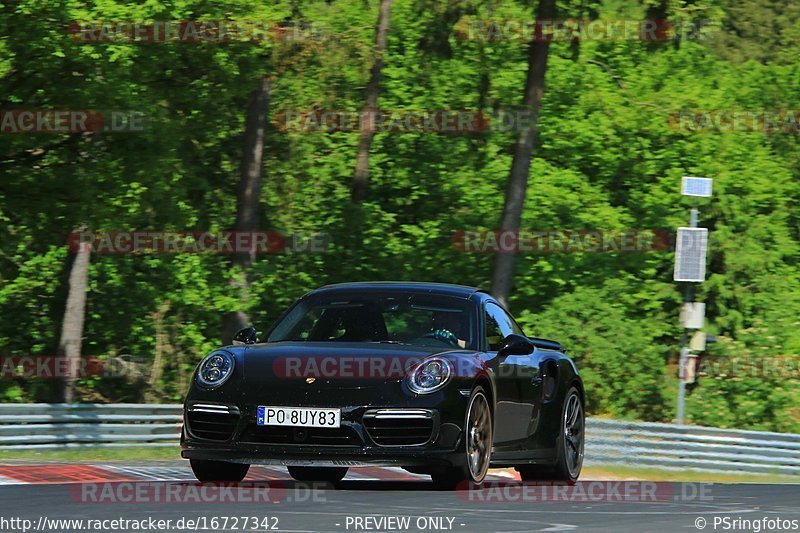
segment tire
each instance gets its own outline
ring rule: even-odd
[[[559,433],[556,440],[556,455],[554,464],[550,466],[526,465],[515,468],[520,474],[522,481],[558,481],[570,484],[576,483],[581,471],[584,453],[585,431],[585,414],[582,399],[577,389],[573,386],[568,391],[562,406],[559,422]]]
[[[486,393],[482,387],[477,387],[472,392],[465,417],[464,432],[464,452],[466,456],[464,466],[447,468],[430,474],[435,488],[442,490],[453,490],[460,487],[465,488],[470,485],[480,485],[486,477],[491,461],[491,455],[493,439],[493,422],[492,411]]]
[[[348,467],[311,467],[289,466],[288,471],[291,477],[296,480],[305,482],[320,481],[324,482],[337,483],[344,478],[348,471]]]
[[[239,482],[245,478],[250,467],[250,464],[242,464],[208,460],[190,459],[190,464],[193,472],[197,480],[201,482],[220,482],[224,481]]]

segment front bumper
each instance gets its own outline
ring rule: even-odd
[[[462,432],[467,399],[458,389],[379,406],[371,405],[341,406],[341,425],[339,429],[323,428],[266,427],[256,425],[257,405],[294,405],[298,403],[269,401],[256,403],[224,402],[190,397],[185,404],[184,425],[181,441],[183,458],[226,461],[240,463],[297,466],[385,466],[426,467],[462,466],[465,460]],[[308,405],[303,407],[333,407],[331,403]]]

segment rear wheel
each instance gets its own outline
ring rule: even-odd
[[[462,483],[468,483],[479,484],[483,482],[490,465],[493,439],[493,422],[490,406],[483,388],[478,387],[472,393],[466,415],[465,430],[465,437],[466,459],[465,466],[449,468],[432,473],[433,484],[439,489],[450,490],[457,488]]]
[[[344,478],[348,471],[348,467],[309,467],[289,466],[288,471],[291,477],[298,481],[306,481],[304,482],[319,481],[335,483],[340,481]]]
[[[216,482],[225,481],[240,482],[245,478],[250,466],[249,464],[242,464],[208,460],[190,459],[190,464],[193,472],[197,480],[203,482]]]
[[[519,466],[517,469],[523,481],[538,481],[543,480],[564,481],[570,484],[574,484],[580,475],[584,454],[585,417],[582,400],[578,391],[575,387],[571,387],[567,393],[561,412],[559,434],[556,440],[556,457],[553,466],[545,467],[534,465]]]

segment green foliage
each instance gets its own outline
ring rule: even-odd
[[[598,287],[579,287],[569,293],[557,297],[539,314],[524,313],[519,317],[525,330],[549,338],[559,338],[580,369],[587,392],[587,409],[592,412],[612,415],[616,418],[629,418],[649,420],[661,420],[669,416],[669,411],[665,409],[662,384],[664,372],[665,349],[657,340],[670,333],[651,318],[642,317],[640,311],[653,296],[662,289],[656,282],[641,288],[639,294],[628,294],[633,279],[616,279],[607,281]]]
[[[71,258],[65,247],[68,232],[83,225],[95,230],[220,230],[233,225],[246,101],[262,75],[274,79],[269,110],[360,109],[372,54],[377,2],[226,2],[225,8],[202,0],[159,2],[23,0],[0,4],[0,108],[127,109],[146,112],[150,120],[145,133],[0,135],[0,356],[56,353]],[[701,206],[701,225],[711,228],[710,272],[697,297],[708,304],[709,331],[725,339],[710,356],[798,357],[800,301],[800,166],[797,134],[695,133],[675,130],[668,122],[669,113],[684,109],[800,109],[796,8],[790,1],[726,0],[690,4],[610,2],[597,6],[558,4],[566,17],[635,18],[658,6],[679,24],[704,23],[696,38],[657,43],[611,42],[554,43],[523,223],[524,229],[672,229],[687,223],[687,205],[677,192],[681,175],[714,177],[714,200]],[[286,232],[327,232],[331,242],[327,253],[261,255],[252,268],[252,296],[246,309],[262,332],[289,303],[309,289],[334,281],[410,279],[488,286],[493,256],[458,252],[451,239],[456,230],[495,228],[499,224],[515,133],[498,131],[478,134],[378,133],[372,148],[369,199],[357,207],[348,201],[358,133],[286,133],[270,128],[266,141],[260,227]],[[586,378],[590,414],[667,421],[673,417],[681,292],[671,281],[673,256],[668,250],[645,253],[528,254],[519,256],[511,305],[530,335],[562,339]],[[125,377],[81,380],[79,391],[85,401],[179,401],[196,362],[218,343],[222,311],[237,305],[227,283],[229,264],[225,257],[209,255],[93,255],[83,352],[126,367]],[[520,106],[526,71],[525,43],[518,41],[477,42],[458,38],[452,27],[460,17],[532,18],[528,3],[395,0],[379,106],[384,109],[494,109]],[[80,44],[63,31],[70,20],[166,20],[219,19],[311,21],[319,30],[319,40],[216,44]],[[695,423],[800,432],[798,376],[701,377],[688,396],[688,418]],[[52,382],[5,380],[0,386],[0,401],[48,401],[54,394]],[[156,350],[165,355],[161,375],[150,385]],[[766,39],[759,38],[773,19],[776,25]]]

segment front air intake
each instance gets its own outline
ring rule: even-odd
[[[436,426],[433,413],[426,410],[376,410],[366,412],[363,416],[363,424],[368,434],[378,446],[410,446],[423,445],[433,440],[434,436],[434,430]]]
[[[219,441],[227,441],[231,439],[239,419],[239,413],[238,409],[216,404],[194,404],[188,408],[186,416],[186,423],[190,436],[200,439]]]

